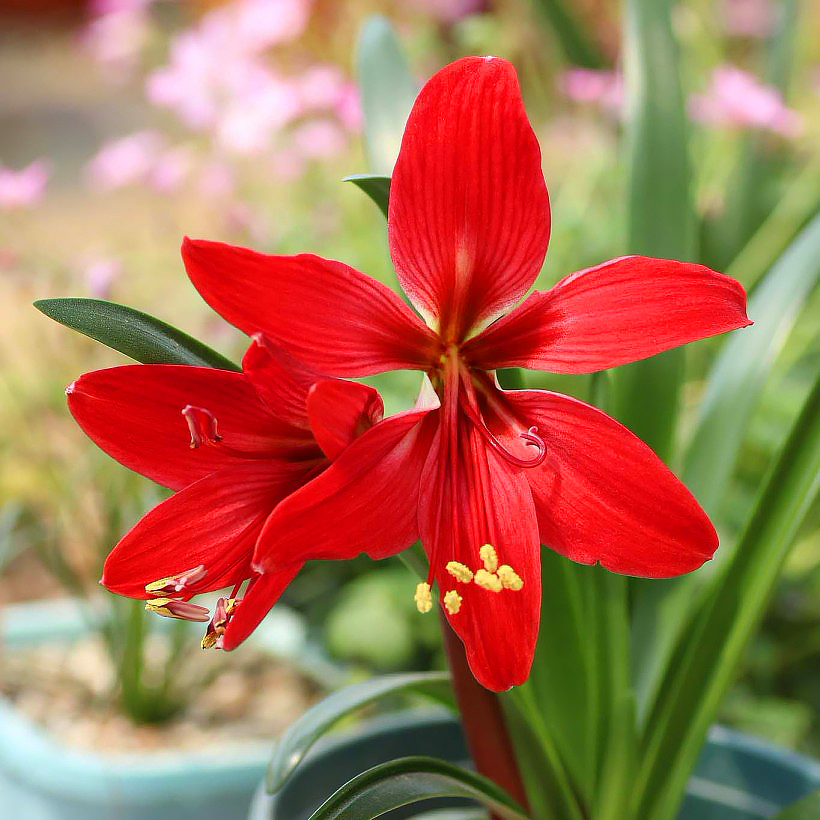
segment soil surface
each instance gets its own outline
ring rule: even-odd
[[[317,686],[288,664],[267,653],[248,646],[231,653],[197,650],[187,653],[174,671],[176,690],[187,699],[185,705],[171,721],[161,726],[138,726],[122,714],[116,703],[114,670],[100,640],[92,635],[72,645],[3,651],[0,660],[0,695],[9,699],[26,716],[65,745],[109,756],[144,754],[227,754],[250,741],[269,744],[320,696]],[[168,651],[160,635],[150,653],[155,660]]]

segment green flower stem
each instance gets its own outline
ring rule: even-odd
[[[470,671],[462,644],[448,623],[444,614],[440,612],[440,617],[444,646],[451,674],[452,682],[469,751],[478,772],[494,782],[529,812],[529,805],[498,696],[478,684]]]

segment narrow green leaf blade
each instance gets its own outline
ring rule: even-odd
[[[590,69],[601,69],[604,65],[604,60],[592,41],[587,37],[583,27],[575,17],[571,6],[562,0],[533,0],[535,4],[554,32],[567,60],[576,65]]]
[[[390,176],[362,175],[353,175],[344,178],[344,181],[350,181],[371,198],[371,200],[379,207],[386,219],[388,214],[389,196],[391,180]]]
[[[353,779],[335,793],[311,816],[311,820],[373,820],[392,810],[428,799],[448,797],[472,799],[487,807],[492,813],[503,820],[527,820],[527,816],[513,800],[489,780],[438,759],[426,757],[407,757],[385,763],[372,768]]]
[[[144,364],[170,364],[198,366],[239,372],[239,367],[217,352],[187,334],[156,318],[131,308],[102,300],[83,298],[61,298],[35,301],[34,306],[48,317]]]
[[[772,820],[817,820],[820,816],[820,791],[817,791],[782,811],[775,816]]]
[[[753,411],[759,400],[768,376],[804,305],[820,279],[820,214],[807,226],[778,261],[750,299],[748,313],[755,325],[729,337],[711,371],[691,442],[686,453],[683,472],[684,481],[710,516],[716,513],[732,472]]]
[[[686,261],[695,258],[695,217],[690,189],[690,170],[687,150],[688,124],[680,81],[677,46],[671,23],[671,0],[627,0],[625,8],[624,46],[627,101],[627,124],[625,132],[629,193],[627,252]],[[678,393],[683,374],[683,352],[679,349],[615,371],[613,398],[615,416],[649,445],[666,462],[670,458],[678,409]]]
[[[362,26],[357,45],[357,75],[363,111],[365,143],[369,166],[373,174],[391,176],[400,146],[405,124],[418,90],[401,51],[400,45],[389,22],[381,17],[373,17]]]
[[[448,673],[440,672],[387,675],[347,687],[328,696],[302,715],[285,733],[277,743],[268,769],[267,788],[270,793],[277,792],[304,757],[306,753],[319,737],[340,719],[365,706],[387,696],[414,692],[432,695],[441,700],[450,701],[452,697]]]
[[[650,820],[667,820],[673,816],[708,730],[754,630],[763,613],[794,538],[820,491],[820,382],[818,378],[761,492],[754,511],[731,559],[711,585],[703,606],[680,644],[680,659],[663,683],[657,703],[648,720],[645,747],[635,792],[642,797],[637,816]]]

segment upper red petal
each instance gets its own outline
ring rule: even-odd
[[[224,632],[222,646],[223,650],[233,650],[246,640],[249,635],[254,631],[278,600],[286,588],[301,570],[303,565],[299,564],[273,573],[254,576]]]
[[[382,419],[384,409],[382,401],[377,391],[372,388],[357,383],[338,380],[327,380],[318,382],[312,386],[308,396],[307,403],[311,429],[321,449],[329,459],[333,460],[358,436]]]
[[[182,411],[188,405],[206,408],[216,419],[224,444],[243,452],[281,454],[306,451],[313,443],[311,437],[276,420],[261,402],[252,386],[242,374],[206,368],[170,365],[130,365],[92,372],[82,376],[66,390],[69,410],[85,433],[106,453],[123,465],[172,490],[176,490],[228,465],[243,463],[243,459],[209,446],[192,449],[190,433]]]
[[[445,431],[431,451],[422,476],[419,516],[421,539],[430,560],[441,598],[453,589],[463,598],[459,612],[446,617],[464,644],[469,666],[479,683],[494,691],[504,691],[525,681],[529,675],[538,635],[541,593],[539,533],[532,496],[524,472],[508,464],[489,449],[473,426],[459,431],[456,455]],[[474,571],[483,567],[478,551],[486,542],[495,547],[500,564],[510,565],[524,583],[521,590],[487,591],[474,583],[460,583],[446,571],[447,561],[458,561]]]
[[[539,146],[525,113],[515,72],[510,63],[494,58],[470,58],[457,61],[435,75],[423,88],[410,115],[391,182],[388,225],[390,250],[400,283],[418,310],[430,321],[437,321],[441,334],[458,342],[475,323],[496,315],[519,300],[534,281],[541,268],[549,240],[550,216],[548,196],[542,173]]]
[[[305,471],[297,465],[288,465],[270,461],[255,461],[233,466],[195,482],[153,509],[118,543],[106,560],[102,582],[107,589],[122,596],[141,599],[152,598],[145,591],[146,584],[204,565],[206,576],[190,590],[192,594],[222,588],[248,578],[250,561],[257,538],[264,522],[276,504],[304,481]]]
[[[569,559],[584,564],[599,563],[606,569],[620,574],[653,578],[673,577],[695,570],[712,557],[719,543],[710,521],[689,492],[646,445],[618,423],[596,409],[566,396],[538,391],[522,391],[503,394],[524,426],[535,425],[546,444],[547,457],[543,465],[526,471],[537,511],[542,543]]]
[[[687,343],[750,325],[746,312],[746,294],[736,281],[699,265],[641,257],[625,257],[570,275],[545,294],[533,294],[511,314],[494,324],[465,345],[462,354],[480,369],[523,367],[561,373],[589,373],[640,360]]]
[[[389,289],[343,264],[310,255],[288,256],[268,256],[220,243],[185,239],[182,248],[183,259],[191,281],[208,304],[229,322],[249,335],[260,332],[287,348],[298,359],[321,373],[345,377],[358,377],[396,369],[426,369],[435,349],[436,338]]]
[[[259,540],[253,564],[259,571],[273,571],[297,562],[315,559],[349,560],[364,552],[378,558],[394,554],[412,545],[418,538],[417,511],[419,475],[430,439],[425,412],[410,412],[381,422],[356,439],[325,472],[281,503],[270,517]]]

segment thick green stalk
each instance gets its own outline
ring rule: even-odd
[[[517,765],[514,751],[507,729],[502,709],[497,695],[481,686],[474,678],[467,663],[463,646],[442,613],[440,617],[444,646],[451,674],[452,683],[469,752],[478,772],[494,782],[523,807],[528,810],[528,800]]]

